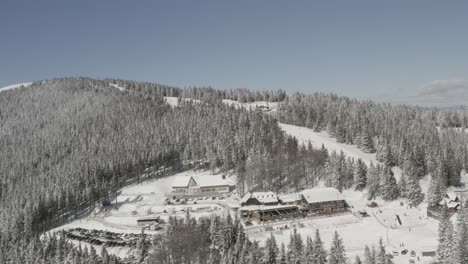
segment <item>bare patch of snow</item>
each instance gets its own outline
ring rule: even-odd
[[[277,112],[279,104],[278,102],[258,101],[252,102],[240,103],[240,102],[228,99],[223,99],[222,102],[230,106],[233,106],[238,109],[240,108],[244,108],[248,110],[260,110],[266,112]]]
[[[179,107],[179,97],[166,97],[168,96],[164,97],[164,102],[173,107]],[[182,101],[189,102],[200,103],[203,101],[197,100],[199,99],[185,98],[181,98]]]
[[[4,92],[5,91],[14,89],[22,87],[27,87],[31,85],[33,83],[31,82],[26,82],[28,83],[23,83],[15,84],[7,86],[0,88],[0,92]]]
[[[121,91],[126,91],[126,88],[119,86],[116,84],[110,83],[109,85],[120,90]]]

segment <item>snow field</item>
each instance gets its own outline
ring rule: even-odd
[[[163,220],[167,221],[170,216],[185,217],[187,209],[190,213],[194,218],[209,217],[213,215],[226,216],[228,212],[224,207],[237,203],[236,198],[232,198],[221,200],[198,200],[197,204],[175,205],[164,205],[164,202],[170,193],[172,188],[172,183],[176,177],[185,176],[197,176],[210,177],[211,171],[197,171],[191,170],[167,177],[149,180],[143,182],[130,185],[121,189],[115,199],[111,201],[111,206],[104,209],[97,207],[92,215],[82,219],[77,220],[56,229],[55,231],[80,227],[87,229],[93,229],[109,231],[119,233],[141,233],[141,227],[137,226],[137,219],[149,216],[159,217]],[[235,176],[230,176],[228,180],[235,182]],[[146,231],[149,233],[159,231]]]
[[[277,112],[279,104],[278,102],[274,102],[260,101],[245,103],[240,103],[240,102],[228,99],[223,99],[222,102],[230,106],[234,106],[236,109],[243,108],[250,110],[250,109],[254,110],[259,107],[265,107],[265,112]]]
[[[27,83],[23,83],[15,84],[11,85],[0,88],[0,93],[5,91],[14,89],[22,87],[27,87],[31,85],[33,83],[31,82],[25,82]]]

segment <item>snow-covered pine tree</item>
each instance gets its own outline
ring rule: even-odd
[[[386,167],[381,171],[380,176],[380,191],[381,195],[384,200],[394,200],[399,197],[399,193],[397,183],[393,173],[390,167]]]
[[[440,179],[439,177],[438,179],[438,174],[433,174],[435,175],[431,175],[430,186],[429,184],[428,195],[427,200],[429,207],[436,207],[442,200],[444,196],[445,192],[445,187]]]
[[[380,195],[380,165],[374,166],[373,162],[372,164],[371,162],[367,175],[367,182],[366,184],[368,192],[368,200],[374,199],[376,196]]]
[[[277,262],[278,252],[278,248],[275,237],[274,237],[272,233],[271,233],[269,238],[268,238],[265,243],[265,247],[264,262],[262,263],[269,264],[276,264]]]
[[[363,262],[361,260],[359,256],[356,256],[354,263],[355,264],[363,264]]]
[[[364,162],[360,159],[358,159],[354,166],[354,182],[355,190],[361,191],[362,190],[366,187],[367,177],[367,168]]]
[[[407,177],[403,172],[398,183],[398,187],[399,193],[401,198],[407,198],[408,188],[407,183],[408,185],[407,178]]]
[[[376,264],[386,264],[385,247],[384,247],[382,238],[380,238],[379,241],[378,250],[377,255]]]
[[[375,259],[374,255],[368,245],[365,246],[364,255],[364,263],[367,264],[375,264]]]
[[[418,206],[424,199],[424,193],[423,193],[420,185],[418,180],[413,178],[408,179],[407,191],[406,195],[409,201],[410,205],[414,206]]]
[[[248,264],[256,264],[261,263],[262,259],[262,252],[257,241],[254,241],[251,246],[251,247],[248,257]]]
[[[290,241],[288,247],[288,263],[300,263],[302,258],[304,245],[303,247],[303,241],[301,235],[298,233],[296,228],[294,228],[293,232],[290,236]]]
[[[314,256],[314,244],[312,238],[308,236],[306,239],[306,244],[304,250],[303,264],[314,264],[313,258]]]
[[[374,144],[372,139],[367,130],[364,130],[361,135],[361,150],[366,153],[374,153],[375,151]]]
[[[321,239],[319,230],[317,228],[316,231],[314,239],[314,245],[313,256],[314,264],[323,264],[327,263],[327,253],[324,247],[324,245]]]
[[[345,250],[342,239],[340,237],[337,231],[335,231],[330,250],[329,255],[328,263],[331,264],[346,264],[347,259],[346,256]]]
[[[281,243],[281,247],[280,254],[279,264],[287,264],[287,260],[286,251],[284,243]]]
[[[466,221],[467,221],[466,217],[467,209],[463,206],[461,206],[461,207],[457,213],[457,225],[456,232],[454,235],[455,248],[454,253],[455,251],[456,259],[457,263],[468,263],[468,243],[467,245],[468,237],[468,227]]]
[[[452,264],[455,256],[454,252],[453,237],[453,226],[446,208],[443,212],[442,218],[439,223],[438,242],[437,255],[439,264]]]

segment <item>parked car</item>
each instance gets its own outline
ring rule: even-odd
[[[401,253],[402,255],[406,255],[408,252],[408,250],[406,249],[402,250]]]
[[[416,257],[416,253],[413,249],[410,253],[411,258],[412,257]]]
[[[412,264],[416,263],[414,259],[410,259],[409,262],[411,264]]]

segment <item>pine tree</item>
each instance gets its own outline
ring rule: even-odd
[[[314,245],[313,241],[311,237],[307,237],[306,241],[306,245],[304,251],[304,259],[303,263],[306,264],[313,264],[314,262],[313,258],[314,256]]]
[[[354,264],[363,264],[359,256],[356,256]]]
[[[375,253],[374,249],[373,248],[371,252],[371,250],[367,244],[365,247],[365,254],[364,252],[365,259],[364,263],[367,264],[376,264]]]
[[[467,209],[462,206],[459,210],[457,214],[457,227],[454,239],[455,245],[455,250],[456,259],[457,263],[468,263],[468,243],[467,245],[468,237],[468,229],[466,221],[466,210]]]
[[[438,244],[437,253],[438,259],[438,263],[443,264],[452,264],[452,261],[455,256],[454,254],[453,235],[453,226],[450,220],[447,210],[445,209],[441,220],[439,224]]]
[[[407,190],[407,195],[406,195],[409,201],[410,205],[414,206],[418,206],[424,199],[424,195],[422,192],[421,186],[420,185],[417,179],[412,178],[408,181]]]
[[[313,258],[314,264],[325,264],[327,261],[327,253],[325,249],[322,241],[320,237],[320,234],[318,229],[316,229],[316,231],[314,241]]]
[[[381,237],[379,240],[379,247],[377,255],[376,264],[386,264],[386,262],[385,249],[383,245],[383,241]]]
[[[366,166],[362,160],[360,159],[358,159],[354,167],[354,172],[353,174],[355,190],[361,191],[362,190],[366,187],[367,177],[367,170]]]
[[[280,259],[279,264],[287,264],[287,259],[285,247],[284,243],[281,244]]]
[[[381,188],[380,191],[381,195],[384,200],[395,200],[399,195],[397,183],[393,173],[389,166],[387,167],[381,172],[380,177],[380,184]]]
[[[399,193],[401,198],[407,198],[408,196],[408,187],[407,176],[403,173],[400,178],[400,181],[398,183],[398,187]]]
[[[298,233],[296,228],[294,228],[293,232],[290,236],[290,240],[288,248],[288,263],[300,263],[302,257],[303,251],[303,241],[300,234]]]
[[[374,153],[375,151],[374,144],[372,139],[367,131],[368,130],[364,130],[361,135],[361,149],[363,152],[370,153]]]
[[[344,247],[343,242],[339,235],[337,231],[335,231],[334,236],[330,250],[329,255],[329,264],[346,264],[346,256]]]
[[[276,264],[277,262],[278,252],[278,248],[275,237],[274,237],[272,233],[270,234],[270,238],[267,239],[265,245],[265,259],[264,263],[267,264]]]
[[[431,178],[429,187],[427,200],[429,207],[435,207],[439,205],[443,198],[444,197],[445,189],[442,184],[442,182],[438,179],[436,175],[432,175]]]
[[[367,175],[367,181],[366,185],[368,190],[368,200],[374,199],[376,196],[380,195],[380,175],[379,164],[378,166],[374,166],[371,162]]]

